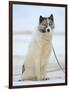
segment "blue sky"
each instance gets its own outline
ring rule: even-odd
[[[13,31],[16,32],[22,32],[26,30],[29,31],[27,30],[31,31],[35,30],[37,28],[39,20],[39,16],[41,15],[47,17],[49,17],[52,13],[54,15],[55,27],[54,32],[64,32],[65,30],[65,8],[63,7],[55,7],[43,6],[39,6],[25,5],[15,5],[14,3],[13,8]]]

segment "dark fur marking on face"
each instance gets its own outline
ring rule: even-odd
[[[41,23],[43,19],[42,15],[41,17],[40,15],[39,22],[40,23]]]
[[[54,21],[53,16],[53,14],[50,14],[52,15],[48,18],[53,21]]]
[[[51,14],[49,17],[43,17],[43,16],[41,16],[39,17],[39,26],[40,28],[39,28],[41,32],[45,33],[45,32],[50,32],[50,30],[49,30],[51,28],[52,31],[54,29],[54,18],[53,18],[53,14]],[[49,28],[49,29],[48,28]]]
[[[47,19],[47,18],[40,16],[39,21],[40,24],[42,21]]]
[[[46,17],[40,16],[39,19],[39,23],[43,22],[42,21],[47,19]],[[48,19],[52,20],[54,22],[53,14],[51,14],[49,18],[48,16]]]

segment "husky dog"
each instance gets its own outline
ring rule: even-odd
[[[48,17],[46,17],[40,16],[39,18],[39,22],[38,29],[35,31],[34,32],[32,40],[30,45],[29,48],[28,52],[23,65],[22,70],[22,79],[25,80],[46,80],[47,78],[47,67],[51,51],[52,39],[52,34],[54,27],[54,18],[52,14]]]

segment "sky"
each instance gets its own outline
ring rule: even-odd
[[[65,8],[63,7],[58,7],[44,6],[39,6],[25,5],[20,5],[16,4],[18,5],[14,4],[13,7],[13,32],[22,32],[27,30],[28,32],[28,30],[31,31],[35,30],[37,28],[39,21],[39,16],[41,15],[45,17],[49,17],[52,13],[54,17],[55,27],[54,32],[64,32],[65,30]]]

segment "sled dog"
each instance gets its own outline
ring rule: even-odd
[[[25,58],[24,63],[22,67],[22,79],[25,80],[47,80],[48,76],[47,75],[47,68],[49,59],[51,52],[52,38],[54,26],[54,18],[52,13],[49,17],[45,17],[41,16],[39,17],[39,21],[37,29],[34,31],[32,37],[33,35],[32,40],[30,44],[28,52]]]

